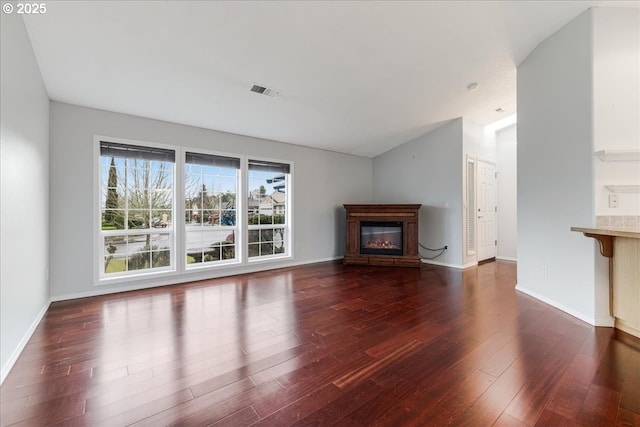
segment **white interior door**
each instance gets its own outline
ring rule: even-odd
[[[497,202],[496,169],[494,164],[478,160],[477,165],[477,252],[477,262],[489,259],[496,257],[497,236],[497,226],[496,222],[497,212]]]

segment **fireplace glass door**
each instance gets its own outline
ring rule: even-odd
[[[403,222],[389,221],[362,221],[360,224],[360,254],[385,255],[403,255]]]

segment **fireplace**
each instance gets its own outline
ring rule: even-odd
[[[413,267],[420,267],[420,258],[418,254],[418,212],[421,205],[417,204],[384,204],[350,205],[345,204],[347,219],[345,264],[386,265]]]
[[[360,254],[385,255],[403,255],[403,221],[360,221]]]

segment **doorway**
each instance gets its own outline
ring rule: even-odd
[[[495,259],[496,255],[497,239],[497,182],[496,164],[479,160],[477,162],[477,258],[477,262]]]

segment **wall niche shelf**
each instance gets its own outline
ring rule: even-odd
[[[602,150],[594,153],[594,155],[602,161],[640,161],[640,150]]]
[[[606,189],[613,193],[640,193],[640,185],[605,185]]]

